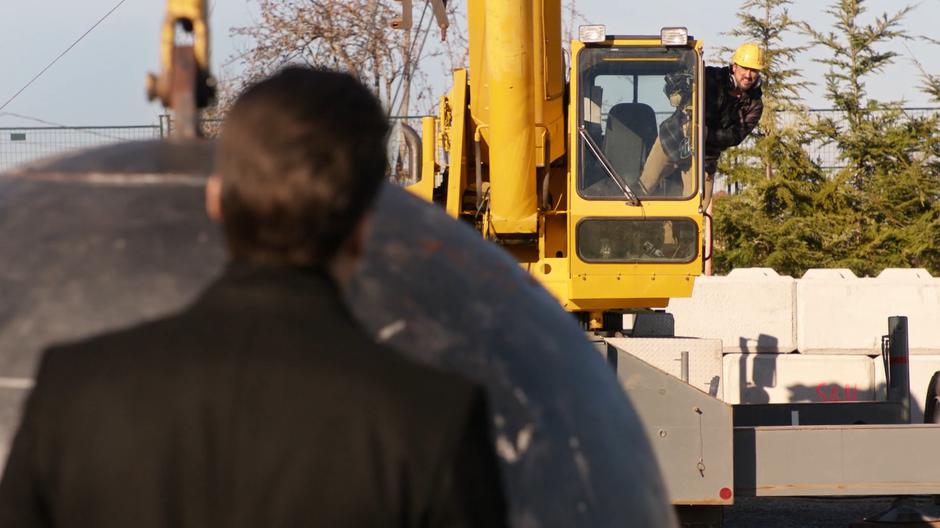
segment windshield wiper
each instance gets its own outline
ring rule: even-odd
[[[606,156],[598,146],[583,125],[579,125],[578,131],[580,136],[585,142],[590,150],[600,163],[606,173],[619,188],[630,205],[636,206],[640,206],[640,201],[636,195],[625,181],[616,171]]]

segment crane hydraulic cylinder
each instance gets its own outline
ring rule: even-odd
[[[484,63],[484,79],[471,79],[471,83],[482,81],[488,94],[489,107],[487,129],[490,186],[489,191],[490,228],[493,234],[503,236],[535,234],[537,224],[537,208],[534,99],[533,14],[532,0],[484,0],[485,25],[483,41]]]

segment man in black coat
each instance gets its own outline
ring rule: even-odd
[[[738,145],[751,133],[760,120],[763,110],[760,74],[765,65],[763,50],[755,43],[745,43],[738,47],[733,56],[730,67],[705,67],[705,120],[706,130],[704,160],[705,178],[705,208],[711,198],[717,163],[721,153],[728,148]]]
[[[206,186],[209,213],[221,219],[232,259],[226,271],[191,307],[169,317],[45,351],[0,486],[0,527],[220,527],[303,526],[498,527],[506,524],[506,509],[488,425],[490,419],[482,389],[460,377],[417,365],[372,342],[353,320],[338,294],[362,250],[370,210],[385,173],[388,123],[380,104],[359,82],[344,74],[291,67],[247,90],[230,111],[219,146],[216,176]]]

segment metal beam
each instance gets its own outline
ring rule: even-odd
[[[859,402],[795,403],[763,404],[742,404],[733,406],[734,427],[782,426],[799,425],[847,425],[870,424],[908,424],[904,410],[899,402],[879,401]]]
[[[729,505],[733,503],[732,438],[732,418],[731,407],[706,393],[650,365],[608,342],[607,358],[638,412],[665,478],[670,501],[678,505]]]
[[[936,448],[940,443],[940,425],[914,424],[910,425],[868,425],[769,427],[736,427],[734,431],[734,472],[735,492],[737,496],[913,495],[940,494],[940,465],[936,460]]]

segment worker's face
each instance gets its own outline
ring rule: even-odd
[[[758,70],[745,67],[737,64],[732,64],[732,74],[736,82],[736,86],[745,91],[749,90],[755,86],[758,81],[760,74]]]

